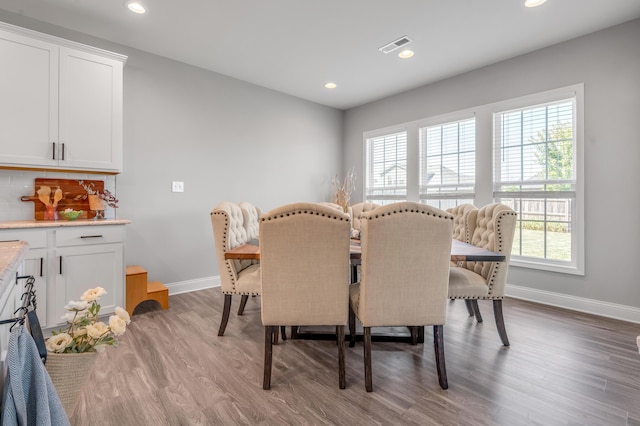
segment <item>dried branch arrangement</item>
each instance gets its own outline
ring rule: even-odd
[[[341,206],[346,213],[348,210],[350,199],[355,187],[356,175],[353,167],[348,170],[348,171],[343,181],[339,179],[337,173],[332,180],[335,192],[333,202]]]

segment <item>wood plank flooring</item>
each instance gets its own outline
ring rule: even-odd
[[[640,325],[618,321],[512,299],[504,301],[504,314],[511,347],[502,347],[493,319],[491,302],[479,302],[485,321],[479,325],[468,315],[463,301],[450,302],[444,334],[449,390],[442,390],[438,385],[431,326],[425,331],[425,345],[412,346],[406,343],[373,342],[373,393],[365,393],[362,342],[346,350],[347,389],[338,389],[337,345],[333,341],[289,340],[274,347],[272,389],[262,390],[264,332],[260,320],[260,297],[250,298],[242,317],[235,314],[240,298],[235,299],[225,336],[217,337],[223,301],[219,288],[171,296],[169,310],[152,310],[135,316],[119,347],[106,349],[100,356],[71,418],[72,425],[475,425],[640,425],[640,357],[635,341]]]

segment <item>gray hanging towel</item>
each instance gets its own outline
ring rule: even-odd
[[[29,426],[33,425],[44,426],[48,425],[61,426],[70,424],[59,398],[48,374],[42,362],[35,343],[23,324],[15,326],[11,332],[8,345],[7,360],[8,369],[3,391],[2,402],[2,418],[0,423],[4,426],[23,425]]]

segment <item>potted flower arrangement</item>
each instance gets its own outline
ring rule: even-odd
[[[82,194],[75,197],[75,200],[84,199],[88,199],[90,211],[91,210],[96,212],[95,219],[104,219],[104,211],[107,206],[114,208],[118,208],[117,204],[119,201],[109,190],[105,189],[101,192],[95,188],[95,184],[92,182],[86,183],[82,180],[78,180],[78,184],[86,191],[86,194]]]
[[[71,414],[75,401],[88,377],[91,369],[96,360],[97,353],[102,351],[108,346],[118,346],[117,337],[123,335],[130,321],[130,317],[127,311],[117,306],[114,315],[109,316],[108,323],[100,321],[99,316],[100,307],[99,300],[106,292],[102,286],[87,290],[82,296],[80,301],[71,301],[65,306],[66,312],[62,318],[67,322],[67,326],[52,334],[46,341],[47,355],[46,367],[67,414]]]

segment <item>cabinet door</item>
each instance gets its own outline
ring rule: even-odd
[[[60,47],[59,128],[59,139],[65,151],[61,154],[60,167],[65,168],[122,171],[122,62],[93,54]]]
[[[40,326],[44,329],[47,325],[47,287],[46,283],[47,275],[47,253],[46,249],[30,249],[27,254],[23,264],[24,272],[25,276],[33,276],[35,280],[34,288],[35,290],[37,307],[36,310]],[[21,280],[23,292],[26,285],[26,280]]]
[[[65,314],[64,305],[71,300],[78,301],[84,292],[90,288],[103,287],[107,292],[100,300],[101,309],[99,315],[105,315],[114,312],[117,306],[123,306],[124,265],[123,254],[123,243],[115,244],[101,244],[60,248],[55,250],[54,267],[56,275],[55,300],[55,308],[49,312],[50,325],[62,323],[61,318]]]
[[[39,166],[54,166],[58,164],[57,150],[58,120],[58,49],[55,45],[0,30],[0,163]]]

